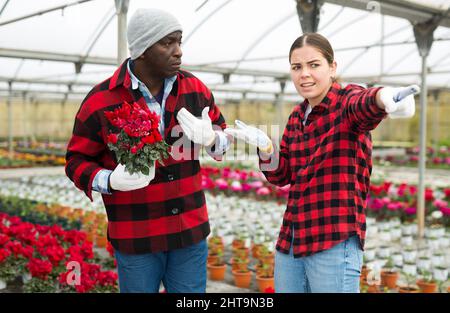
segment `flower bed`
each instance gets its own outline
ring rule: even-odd
[[[111,260],[100,263],[100,258],[94,254],[92,243],[86,241],[86,233],[75,230],[64,230],[57,225],[45,226],[22,221],[19,217],[11,216],[5,213],[0,213],[0,277],[1,285],[7,285],[13,282],[17,283],[23,277],[21,287],[24,292],[117,292],[117,274],[110,269],[103,269]]]
[[[420,148],[416,147],[406,149],[406,155],[389,155],[381,157],[375,155],[373,159],[375,164],[386,165],[402,166],[406,166],[417,167],[419,159],[419,149]],[[427,148],[427,154],[426,163],[428,168],[433,168],[450,169],[450,147],[443,146],[436,150],[430,147]]]

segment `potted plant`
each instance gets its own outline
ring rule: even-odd
[[[406,280],[407,284],[406,286],[401,286],[399,289],[399,293],[418,293],[419,289],[413,285],[414,280],[417,273],[417,268],[415,263],[412,263],[408,262],[404,264],[403,270],[403,274]]]
[[[16,270],[12,265],[12,261],[13,257],[9,255],[11,254],[5,249],[0,249],[0,290],[5,289],[7,286],[9,282],[13,281],[16,277],[17,275]]]
[[[258,283],[258,288],[260,292],[264,292],[267,288],[274,288],[274,271],[273,264],[267,263],[263,263],[256,277],[257,285]]]
[[[406,247],[403,251],[402,255],[405,263],[409,262],[410,263],[415,262],[417,255],[417,251],[411,247]]]
[[[211,280],[219,281],[224,280],[226,268],[226,264],[223,261],[223,257],[222,259],[223,254],[223,250],[218,248],[217,253],[217,259],[213,262],[207,264],[207,267],[209,272],[209,276]]]
[[[244,288],[249,288],[251,280],[251,273],[247,266],[248,262],[248,259],[244,260],[239,258],[236,258],[235,262],[236,261],[238,265],[236,269],[232,269],[232,273],[234,277],[235,284],[237,287]]]
[[[436,292],[437,288],[437,282],[433,279],[432,274],[430,271],[426,270],[420,270],[422,278],[416,281],[416,283],[419,287],[423,293],[432,293]]]
[[[444,264],[445,260],[445,255],[441,252],[434,252],[431,258],[431,263],[434,267],[441,266]]]
[[[389,258],[382,271],[381,272],[381,283],[382,285],[387,287],[390,289],[395,289],[397,286],[397,282],[399,275],[394,266],[394,264],[392,258]]]
[[[421,256],[417,259],[417,267],[421,270],[429,270],[431,267],[431,261],[429,257],[425,255]]]
[[[386,245],[381,245],[378,249],[378,256],[381,258],[389,258],[391,254],[391,250],[390,246]]]
[[[95,243],[96,241],[96,246],[102,248],[106,248],[107,242],[108,242],[107,237],[107,224],[103,222],[98,224],[96,234],[96,238]]]
[[[231,258],[231,262],[232,270],[246,270],[248,267],[249,260],[247,257],[243,256],[242,257],[238,256],[235,256]]]
[[[394,265],[398,267],[401,267],[403,264],[403,257],[401,253],[400,252],[397,252],[393,253],[391,257]]]
[[[402,246],[411,246],[413,243],[413,239],[412,235],[404,235],[400,238],[400,242]]]

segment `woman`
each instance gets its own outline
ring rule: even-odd
[[[372,165],[371,156],[372,145],[370,132],[389,114],[393,118],[414,116],[414,99],[412,95],[407,96],[411,88],[363,88],[357,85],[349,85],[344,88],[335,81],[336,67],[333,50],[327,39],[316,33],[306,33],[294,41],[289,52],[291,78],[298,92],[305,100],[294,108],[289,117],[278,151],[263,131],[236,121],[237,128],[224,131],[259,148],[260,167],[269,182],[278,186],[291,185],[288,202],[276,247],[275,264],[275,292],[359,292],[359,278],[361,269],[366,226],[365,219],[366,196],[369,190],[369,183]]]

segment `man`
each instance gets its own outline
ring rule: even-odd
[[[93,88],[83,102],[76,116],[72,137],[68,145],[66,171],[68,177],[92,200],[92,190],[101,192],[108,218],[108,238],[114,248],[118,267],[120,292],[158,292],[161,281],[168,292],[205,292],[207,248],[206,238],[210,231],[204,193],[202,189],[199,159],[186,157],[186,152],[198,151],[201,146],[206,147],[209,154],[219,160],[230,144],[222,130],[226,127],[225,121],[214,101],[212,94],[202,82],[190,73],[180,70],[182,53],[181,49],[182,27],[174,16],[164,11],[153,9],[140,9],[130,18],[127,35],[131,58],[126,60],[111,77]],[[104,115],[104,111],[112,111],[127,101],[146,105],[160,116],[160,131],[167,143],[173,147],[178,144],[177,137],[180,133],[190,140],[187,149],[185,144],[182,158],[173,151],[171,157],[164,161],[165,167],[157,163],[148,175],[126,173],[122,166],[118,166],[113,153],[108,149],[106,137],[109,131],[109,125]],[[213,131],[213,124],[219,130]]]

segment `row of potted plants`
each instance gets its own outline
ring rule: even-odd
[[[12,160],[9,158],[9,154],[7,150],[0,149],[0,169],[11,168],[29,167],[42,166],[61,166],[65,165],[65,160],[64,156],[59,156],[52,154],[38,154],[27,152],[20,152],[14,151]]]
[[[95,243],[99,247],[106,247],[107,243],[107,219],[105,213],[98,213],[91,211],[87,211],[80,209],[74,209],[69,207],[56,204],[49,205],[32,200],[18,198],[16,197],[6,197],[0,195],[0,211],[15,216],[20,216],[24,222],[29,222],[47,226],[58,225],[64,229],[72,229],[83,230],[86,234],[88,240]]]
[[[272,249],[269,249],[270,245],[260,244],[253,243],[251,247],[246,246],[246,240],[243,238],[236,237],[231,244],[231,257],[227,263],[224,259],[225,246],[222,238],[216,234],[208,237],[208,262],[207,266],[210,280],[224,280],[226,270],[230,265],[233,276],[235,285],[240,288],[249,288],[251,283],[254,271],[259,292],[274,292],[274,279],[273,275],[274,265],[274,253]],[[250,266],[253,261],[255,261],[254,269]]]
[[[373,159],[376,164],[391,166],[391,165],[398,166],[412,166],[416,167],[418,163],[419,159],[419,148],[417,147],[406,148],[405,154],[400,155],[396,155],[374,156]],[[435,150],[433,147],[428,147],[426,153],[427,158],[426,159],[427,167],[432,168],[450,169],[450,146],[442,146]]]

